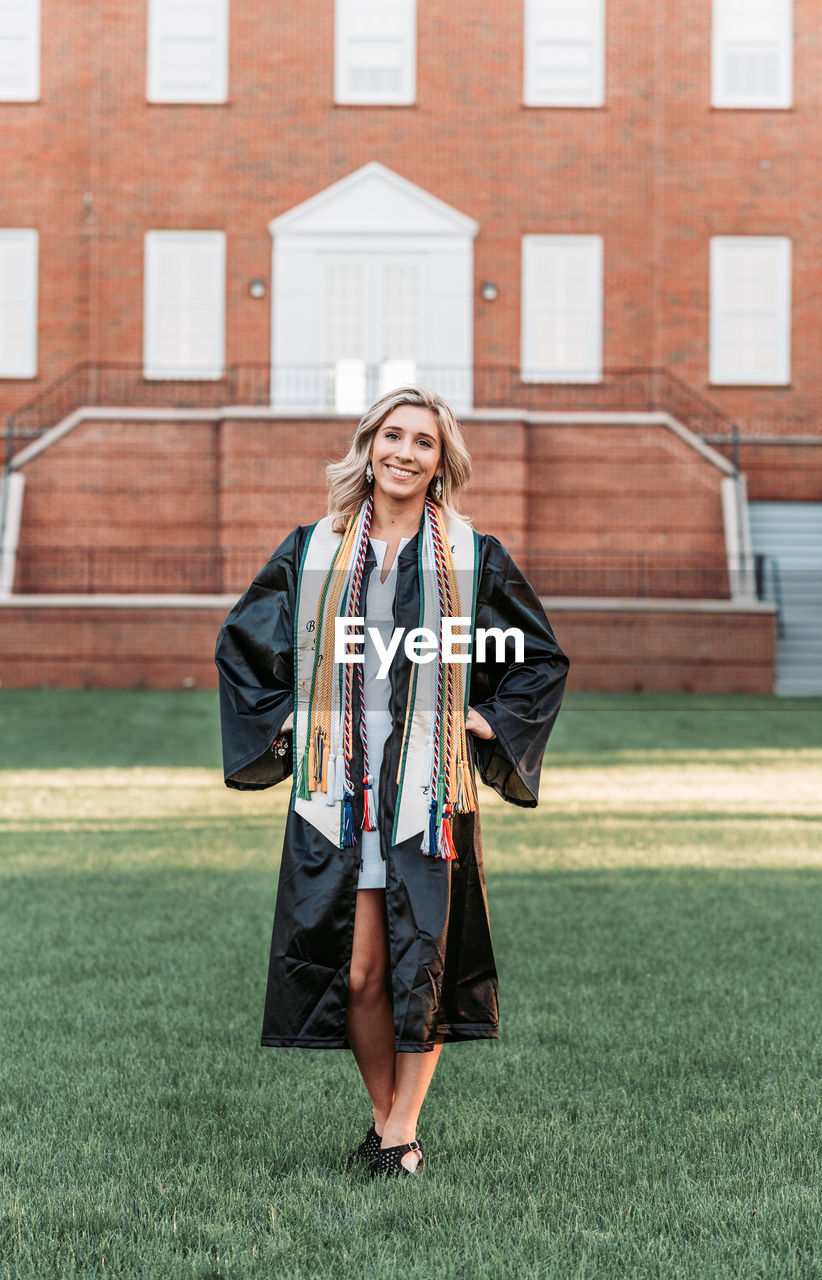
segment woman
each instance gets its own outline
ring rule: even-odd
[[[569,664],[533,591],[497,539],[475,533],[453,510],[472,468],[455,416],[439,396],[419,387],[404,387],[385,395],[364,414],[344,461],[329,466],[329,516],[290,533],[228,616],[217,645],[226,783],[240,789],[268,787],[293,773],[271,948],[262,1045],[352,1049],[372,1104],[374,1123],[348,1162],[368,1161],[372,1175],[407,1176],[423,1164],[416,1123],[443,1043],[498,1036],[498,992],[488,915],[473,767],[505,799],[520,806],[536,806],[543,751],[558,712]],[[495,627],[484,653],[473,643]]]

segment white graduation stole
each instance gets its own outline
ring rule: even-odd
[[[332,843],[341,847],[343,803],[317,788],[307,799],[297,796],[298,773],[311,729],[309,718],[316,643],[322,646],[323,636],[316,633],[319,594],[343,535],[332,531],[332,517],[326,517],[314,524],[304,551],[298,579],[298,599],[294,628],[295,696],[293,740],[294,746],[294,784],[291,807]],[[429,818],[431,772],[428,747],[436,701],[436,663],[411,663],[408,711],[409,726],[400,763],[392,842],[394,846],[423,831]],[[473,636],[476,602],[477,544],[474,530],[454,514],[446,516],[446,526],[456,571],[459,594],[459,616],[470,619],[470,625],[459,629]],[[436,573],[429,562],[422,520],[419,533],[418,574],[420,581],[420,615],[418,625],[436,631],[433,595],[436,591]],[[464,711],[467,715],[471,661],[462,665],[464,676]],[[341,663],[334,670],[335,701],[332,705],[332,721],[336,716]],[[321,652],[320,667],[335,656]],[[469,646],[455,646],[455,652],[465,653]],[[376,760],[371,764],[375,779],[379,770]],[[366,644],[370,643],[366,616]]]

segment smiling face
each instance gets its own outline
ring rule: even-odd
[[[441,441],[439,425],[434,414],[427,409],[414,405],[402,405],[392,410],[374,436],[370,453],[370,458],[374,474],[374,490],[394,503],[409,501],[416,503],[423,502],[429,485],[437,474],[441,472]]]

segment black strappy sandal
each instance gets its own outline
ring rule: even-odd
[[[371,1177],[376,1178],[381,1176],[388,1177],[413,1177],[422,1168],[424,1161],[424,1152],[420,1143],[415,1139],[408,1143],[380,1150],[377,1157],[371,1164]],[[402,1163],[403,1156],[410,1151],[418,1151],[420,1157],[416,1167],[413,1171],[406,1168]]]
[[[381,1135],[377,1134],[373,1122],[366,1136],[356,1149],[348,1155],[347,1165],[349,1169],[360,1161],[370,1164],[379,1156],[381,1145]]]

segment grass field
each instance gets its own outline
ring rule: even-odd
[[[243,795],[222,787],[213,694],[0,693],[0,954],[3,975],[0,1100],[0,1278],[87,1276],[312,1280],[463,1277],[467,1280],[818,1278],[822,1270],[822,699],[569,694],[548,753],[538,811],[515,810],[483,792],[483,821],[492,927],[500,974],[502,1025],[499,1042],[446,1046],[421,1119],[427,1169],[418,1180],[378,1185],[343,1172],[343,1156],[368,1127],[366,1099],[350,1054],[258,1048],[286,789]]]

